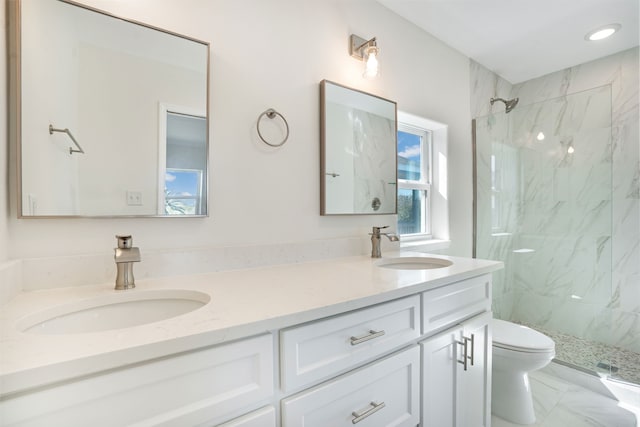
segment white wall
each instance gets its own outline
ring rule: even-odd
[[[156,249],[290,242],[366,235],[373,225],[394,225],[396,216],[320,217],[319,212],[319,81],[327,79],[397,101],[399,109],[449,125],[449,182],[452,254],[471,255],[472,194],[469,76],[469,59],[373,2],[365,0],[344,1],[336,0],[309,1],[289,0],[141,0],[134,2],[116,2],[105,0],[84,0],[89,4],[117,14],[211,42],[211,184],[210,217],[205,219],[126,219],[18,220],[13,200],[9,221],[11,258],[109,252],[113,246],[115,233],[133,233],[136,244],[145,250]],[[370,81],[362,79],[362,64],[348,55],[348,37],[352,32],[364,37],[377,36],[381,50],[381,77]],[[255,129],[257,116],[271,106],[287,117],[291,130],[289,141],[281,149],[272,149],[259,142]]]

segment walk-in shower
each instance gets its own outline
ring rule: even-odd
[[[494,274],[493,309],[495,317],[528,325],[548,334],[556,341],[557,361],[638,384],[640,380],[640,355],[618,330],[613,307],[620,299],[613,287],[612,237],[614,233],[612,223],[612,86],[608,85],[513,109],[519,99],[508,101],[499,98],[490,100],[504,102],[507,110],[473,119],[474,149],[474,257],[504,261],[506,269]]]

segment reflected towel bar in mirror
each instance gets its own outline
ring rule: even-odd
[[[72,134],[68,128],[63,129],[59,129],[55,128],[50,123],[49,128],[49,133],[52,134],[56,132],[66,133],[70,138],[76,146],[79,149],[74,149],[73,147],[69,147],[69,152],[71,156],[74,152],[76,153],[80,153],[84,154],[85,152],[84,151]]]

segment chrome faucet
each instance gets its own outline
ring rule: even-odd
[[[135,288],[135,281],[133,273],[133,263],[142,261],[141,260],[139,248],[135,247],[132,247],[132,236],[128,235],[124,236],[116,235],[117,243],[118,247],[114,249],[115,253],[114,257],[117,269],[115,285],[115,290],[123,290]]]
[[[381,227],[373,227],[371,235],[372,249],[371,258],[381,258],[381,236],[385,236],[391,241],[399,241],[400,239],[398,235],[390,233],[381,233],[381,229],[389,228],[386,226]]]

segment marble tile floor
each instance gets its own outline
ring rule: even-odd
[[[541,328],[535,325],[524,324],[547,335],[556,342],[556,360],[562,363],[573,365],[602,376],[606,375],[618,380],[640,385],[640,354],[617,347],[612,346]],[[599,362],[615,366],[618,371],[610,372],[603,366],[598,366]]]
[[[622,404],[616,400],[564,380],[543,371],[537,371],[530,374],[530,382],[534,399],[534,408],[537,418],[536,423],[531,427],[637,427],[640,423],[640,407]],[[522,427],[522,425],[508,422],[494,415],[492,419],[492,427]]]

